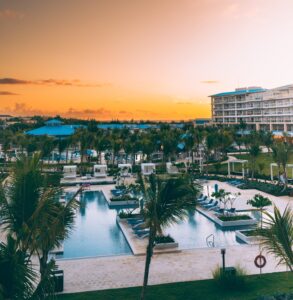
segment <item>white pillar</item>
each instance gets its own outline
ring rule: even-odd
[[[230,162],[228,160],[228,176],[230,176]]]
[[[240,164],[242,165],[242,174],[243,180],[245,176],[244,163]]]
[[[274,165],[270,164],[270,169],[271,177],[271,181],[273,181],[273,166]]]

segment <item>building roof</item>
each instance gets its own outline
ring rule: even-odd
[[[46,125],[61,125],[62,123],[63,122],[58,119],[51,119],[45,122]]]
[[[264,92],[268,90],[261,88],[254,88],[250,89],[248,88],[246,89],[241,89],[233,91],[228,92],[224,92],[212,95],[209,97],[221,97],[226,96],[243,95],[253,93],[255,93]]]
[[[35,129],[25,132],[29,135],[40,136],[45,135],[59,137],[64,136],[68,136],[73,135],[77,128],[83,127],[81,126],[83,125],[69,125],[51,126],[46,126],[48,125]]]

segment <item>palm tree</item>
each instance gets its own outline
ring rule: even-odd
[[[284,189],[288,188],[287,187],[288,182],[287,179],[287,174],[286,167],[288,162],[290,150],[291,150],[290,144],[289,144],[286,142],[280,141],[282,142],[276,142],[272,148],[273,152],[273,158],[274,160],[277,164],[279,172],[279,178],[281,173],[281,168],[282,168],[284,179]]]
[[[3,299],[28,299],[33,293],[34,288],[34,284],[36,277],[36,273],[31,269],[30,265],[30,261],[28,255],[24,252],[19,249],[16,241],[8,234],[6,243],[0,243],[0,299],[2,293]]]
[[[264,207],[269,206],[272,204],[271,200],[269,198],[265,197],[260,194],[256,194],[253,198],[247,201],[247,204],[249,204],[253,206],[254,207],[259,209],[261,213],[261,229],[262,227],[262,223],[263,219],[262,216]]]
[[[257,158],[259,155],[261,151],[258,143],[254,140],[250,145],[248,151],[250,156],[251,174],[251,178],[254,179],[254,177],[256,166],[256,162]]]
[[[282,215],[277,206],[274,206],[274,214],[272,215],[265,211],[266,219],[264,220],[265,228],[259,230],[259,234],[262,238],[261,243],[264,249],[269,253],[273,254],[278,260],[278,265],[283,264],[289,268],[292,273],[293,271],[293,252],[292,248],[293,244],[293,213],[290,207],[288,205]]]
[[[178,178],[174,178],[163,181],[154,175],[151,175],[148,179],[140,177],[142,191],[146,202],[144,211],[145,221],[145,226],[150,229],[149,239],[146,251],[146,256],[143,286],[141,293],[141,299],[143,300],[145,297],[146,288],[148,283],[149,272],[156,236],[163,234],[163,229],[167,227],[171,224],[176,223],[186,217],[189,211],[195,209],[196,200],[196,194],[198,193],[199,189],[193,186],[187,179],[182,177]]]
[[[23,156],[16,163],[12,171],[10,183],[5,186],[0,186],[0,216],[2,220],[4,230],[14,237],[20,250],[29,255],[30,258],[34,253],[39,257],[41,280],[44,278],[48,270],[47,260],[49,251],[60,244],[68,235],[73,227],[74,223],[74,218],[78,203],[75,199],[76,195],[63,206],[59,201],[61,190],[59,187],[46,186],[44,174],[42,176],[40,158],[39,154],[34,154],[32,158]]]

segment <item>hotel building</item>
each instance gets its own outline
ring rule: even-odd
[[[227,125],[234,124],[238,124],[242,121],[246,123],[249,129],[279,131],[293,131],[293,84],[273,89],[265,89],[258,87],[239,88],[231,92],[225,92],[209,96],[211,97],[212,120],[214,124],[222,124]]]

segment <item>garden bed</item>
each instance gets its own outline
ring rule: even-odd
[[[155,241],[155,245],[154,249],[168,249],[177,248],[179,246],[177,242],[169,235],[167,236],[160,236],[156,237]]]
[[[293,189],[292,188],[288,188],[285,190],[284,191],[284,186],[276,185],[268,183],[256,181],[247,181],[242,185],[238,187],[241,189],[255,189],[272,195],[277,196],[285,196],[292,195],[293,191]]]
[[[261,237],[257,235],[257,233],[256,229],[250,229],[246,230],[240,230],[235,232],[237,238],[238,238],[244,242],[248,244],[254,244],[258,242],[260,238]]]
[[[197,208],[198,211],[207,217],[215,223],[222,227],[231,227],[246,226],[250,226],[255,225],[259,222],[257,220],[249,216],[248,215],[249,218],[246,217],[246,215],[241,215],[225,216],[217,214],[207,211],[203,209]],[[222,218],[223,220],[220,219]]]

